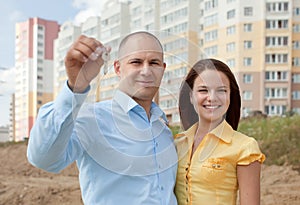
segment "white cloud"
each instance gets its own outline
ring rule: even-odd
[[[78,14],[74,17],[74,24],[78,24],[77,25],[85,21],[88,17],[93,16],[99,16],[101,15],[101,11],[103,7],[103,6],[107,0],[102,1],[96,0],[73,0],[72,5],[76,8],[80,10]]]
[[[15,88],[14,89],[15,83],[15,69],[10,69],[6,70],[0,70],[0,94],[3,95],[9,95],[13,93]]]

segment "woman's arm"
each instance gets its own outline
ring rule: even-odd
[[[261,165],[258,161],[254,161],[256,162],[253,162],[248,165],[238,165],[237,168],[237,173],[239,188],[240,205],[259,205],[260,203],[260,181]]]

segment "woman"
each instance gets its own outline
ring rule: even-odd
[[[181,88],[179,99],[179,108],[181,120],[183,127],[186,131],[175,136],[175,140],[179,158],[177,180],[175,190],[179,205],[188,204],[198,205],[201,204],[207,204],[211,205],[216,204],[236,204],[238,190],[241,205],[247,204],[256,205],[260,203],[260,179],[261,163],[265,160],[265,156],[260,151],[258,144],[255,140],[236,131],[240,117],[241,100],[238,85],[233,74],[227,65],[216,59],[205,59],[197,62],[192,68],[183,82]]]

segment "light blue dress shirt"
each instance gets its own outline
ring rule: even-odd
[[[163,112],[156,104],[152,103],[150,120],[147,116],[145,110],[126,94],[118,90],[112,100],[91,104],[83,103],[88,91],[83,94],[73,94],[66,84],[56,100],[41,107],[36,121],[31,131],[27,152],[28,161],[33,165],[50,172],[59,172],[76,160],[79,171],[79,180],[84,204],[92,205],[96,204],[107,205],[176,205],[177,201],[173,191],[176,179],[177,163],[177,157],[172,134],[166,124],[167,120]]]

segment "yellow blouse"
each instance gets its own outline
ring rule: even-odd
[[[232,129],[230,125],[224,120],[221,124],[205,136],[194,153],[192,157],[191,156],[193,142],[195,133],[198,126],[198,122],[186,131],[175,136],[175,141],[179,159],[178,165],[177,180],[175,188],[175,192],[178,200],[178,205],[199,205],[204,204],[215,205],[219,204],[226,205],[235,205],[236,203],[238,186],[237,177],[237,165],[247,165],[257,160],[261,163],[265,160],[265,155],[261,153],[257,141],[253,138],[247,136]]]

